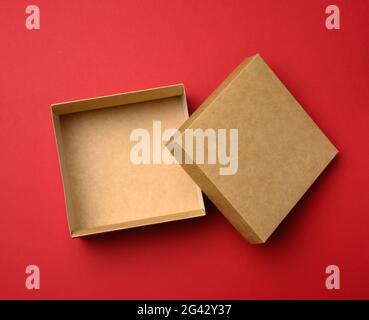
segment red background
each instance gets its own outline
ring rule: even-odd
[[[341,10],[341,30],[330,31],[325,28],[325,9],[332,1],[255,1],[55,1],[28,1],[2,0],[0,11],[0,151],[0,217],[0,298],[36,299],[41,298],[194,298],[215,299],[284,298],[369,298],[369,190],[368,142],[369,126],[369,0],[333,1]],[[196,109],[201,103],[242,59],[256,52],[260,53],[340,151],[339,155],[277,230],[266,245],[250,245],[233,228],[210,202],[206,200],[207,217],[129,230],[91,238],[71,240],[68,232],[63,193],[49,107],[53,103],[183,82],[186,86],[190,110]],[[25,28],[25,7],[33,2],[41,9],[41,30],[31,32]],[[25,267],[36,263],[41,269],[41,289],[29,291],[25,287]],[[325,289],[325,266],[335,264],[341,268],[341,290]]]

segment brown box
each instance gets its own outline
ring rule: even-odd
[[[187,130],[226,129],[228,133],[233,129],[238,129],[238,171],[232,175],[220,175],[221,164],[193,163],[188,162],[182,164],[185,170],[240,233],[252,243],[264,243],[276,228],[337,153],[336,149],[266,64],[258,54],[245,60],[228,77],[206,100],[180,128],[180,138],[167,145],[172,153],[178,146],[185,153],[187,158],[196,162],[196,148],[191,150],[193,157],[184,146],[183,137]],[[209,146],[205,143],[205,155],[215,150],[209,150]],[[192,146],[198,144],[197,139]]]
[[[135,165],[130,160],[130,151],[133,145],[129,138],[132,131],[137,128],[145,128],[151,132],[154,120],[161,120],[163,128],[178,128],[188,117],[186,99],[183,85],[170,86],[121,94],[52,105],[52,115],[62,174],[68,219],[71,236],[75,237],[151,224],[200,216],[205,214],[201,191],[178,164],[149,164]],[[163,144],[160,139],[151,143]]]

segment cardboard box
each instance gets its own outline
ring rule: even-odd
[[[245,60],[206,100],[180,128],[181,136],[167,145],[172,153],[178,147],[185,153],[185,157],[195,163],[182,161],[182,166],[217,207],[242,235],[252,243],[264,243],[276,228],[337,153],[336,149],[266,64],[258,54]],[[215,165],[206,161],[202,164],[197,162],[197,140],[193,142],[191,149],[185,149],[183,139],[188,129],[204,131],[209,128],[214,129],[219,133],[219,129],[238,130],[238,169],[235,174],[221,175],[220,170],[223,166],[217,161]],[[209,158],[208,151],[213,152],[216,147],[205,144],[205,153]]]
[[[154,120],[161,120],[163,128],[177,128],[189,117],[183,84],[158,88],[52,105],[52,113],[63,181],[68,220],[71,236],[76,237],[151,224],[201,216],[205,214],[201,191],[178,164],[148,164],[134,165],[130,158],[130,151],[133,145],[130,136],[133,129],[145,128],[151,133]],[[152,143],[163,147],[161,140],[154,137]]]

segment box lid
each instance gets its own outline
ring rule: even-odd
[[[209,198],[242,235],[252,243],[264,243],[297,202],[338,152],[334,145],[327,138],[259,55],[254,55],[240,64],[179,129],[179,134],[167,146],[176,157],[178,161]]]

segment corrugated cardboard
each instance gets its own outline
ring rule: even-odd
[[[52,115],[62,174],[68,219],[71,236],[75,237],[163,222],[205,215],[201,191],[179,165],[153,164],[135,165],[129,160],[132,143],[129,138],[132,129],[145,128],[151,132],[154,120],[161,120],[163,128],[178,128],[188,117],[187,105],[183,85],[170,86],[121,94],[52,105]]]
[[[240,64],[179,129],[183,136],[186,129],[238,129],[238,172],[234,175],[219,175],[220,164],[181,164],[185,170],[240,233],[252,243],[264,243],[293,207],[337,153],[336,149],[266,64],[259,55],[254,55]]]

